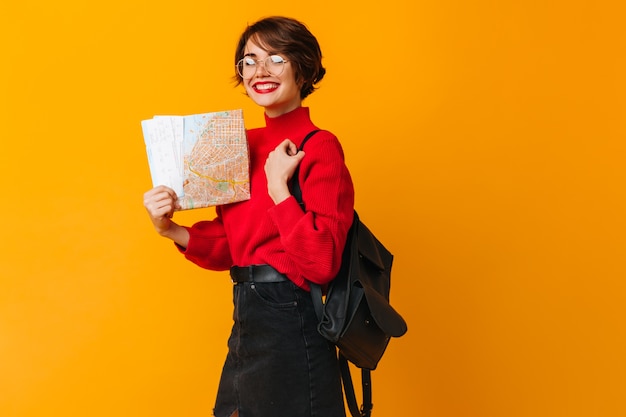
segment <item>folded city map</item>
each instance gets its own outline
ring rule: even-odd
[[[167,185],[177,193],[182,210],[221,205],[250,199],[248,144],[244,124],[242,109],[183,116],[157,116],[141,122],[153,186]]]

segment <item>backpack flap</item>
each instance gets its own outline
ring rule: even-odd
[[[366,225],[361,222],[356,211],[355,216],[356,229],[352,232],[356,234],[357,244],[359,256],[364,257],[370,263],[372,268],[375,268],[381,271],[386,271],[389,275],[393,258],[393,257],[388,250],[384,247],[367,227]]]
[[[399,337],[403,335],[407,332],[407,325],[405,321],[402,317],[379,292],[367,285],[364,285],[363,287],[371,315],[376,322],[380,329],[390,336],[395,337]]]
[[[364,224],[358,221],[358,228],[355,230],[359,254],[358,258],[359,278],[359,284],[363,289],[372,316],[381,330],[390,336],[399,337],[405,334],[407,330],[406,322],[396,310],[389,304],[390,278],[393,256],[371,232]]]

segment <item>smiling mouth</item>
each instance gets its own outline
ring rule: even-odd
[[[279,84],[275,83],[258,83],[253,86],[254,90],[261,91],[269,91],[274,90],[278,88]]]

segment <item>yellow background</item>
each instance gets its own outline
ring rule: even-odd
[[[410,323],[407,336],[393,341],[374,376],[374,416],[481,417],[626,416],[626,265],[625,184],[626,82],[624,14],[619,1],[533,1],[391,0],[382,2],[206,1],[4,1],[0,7],[0,177],[2,249],[0,255],[0,417],[87,416],[210,416],[231,321],[230,286],[226,273],[207,272],[189,263],[153,231],[142,206],[142,193],[151,186],[139,121],[157,114],[187,114],[243,107],[248,128],[262,124],[262,113],[230,81],[235,43],[246,23],[271,14],[284,14],[304,20],[321,41],[328,73],[319,90],[306,101],[316,122],[341,137],[355,182],[360,216],[396,255],[391,301]],[[214,215],[207,209],[176,215],[185,224]]]

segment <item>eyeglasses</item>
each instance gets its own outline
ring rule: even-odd
[[[259,64],[262,64],[265,71],[272,76],[279,76],[284,71],[285,63],[290,62],[278,55],[271,55],[261,60],[256,60],[251,57],[247,56],[238,61],[237,66],[237,70],[240,76],[245,80],[251,79],[256,74]]]

